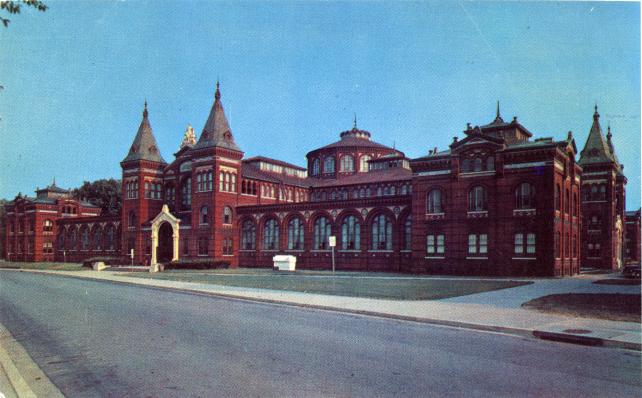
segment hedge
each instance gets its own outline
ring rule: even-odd
[[[164,268],[165,270],[178,269],[208,269],[225,268],[229,268],[231,262],[225,261],[216,261],[212,259],[182,259],[165,264]]]

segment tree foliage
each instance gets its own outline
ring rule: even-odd
[[[120,181],[113,179],[101,179],[91,182],[85,181],[81,187],[72,190],[72,196],[79,200],[86,200],[102,209],[102,215],[119,215],[121,208]]]
[[[28,7],[32,7],[39,11],[45,12],[49,7],[43,2],[38,0],[24,0],[8,1],[2,0],[0,3],[0,9],[10,14],[19,14],[21,11],[21,6],[24,5]],[[1,16],[0,17],[0,21],[6,28],[9,24],[10,20]]]

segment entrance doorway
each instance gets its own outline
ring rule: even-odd
[[[173,256],[173,230],[171,225],[167,222],[163,222],[159,228],[158,236],[157,259],[158,263],[166,263],[171,261]]]

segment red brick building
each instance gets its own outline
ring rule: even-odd
[[[19,195],[12,201],[5,205],[5,235],[4,256],[7,260],[18,261],[53,261],[59,257],[55,250],[64,250],[58,237],[63,236],[61,225],[66,219],[83,220],[100,215],[100,208],[90,203],[76,200],[71,198],[69,191],[57,187],[55,182],[43,189],[36,189],[36,198]],[[65,257],[61,252],[60,261]],[[81,258],[78,254],[75,258]]]
[[[135,264],[155,264],[180,259],[210,259],[227,262],[232,266],[271,267],[274,254],[296,255],[298,268],[330,268],[332,255],[327,238],[336,236],[336,269],[487,275],[533,275],[560,276],[577,274],[586,252],[583,211],[597,212],[599,207],[584,200],[583,169],[575,160],[577,149],[570,131],[565,139],[537,138],[516,119],[505,123],[498,110],[492,123],[473,127],[469,124],[461,140],[456,137],[447,150],[432,149],[427,156],[409,160],[403,152],[372,141],[370,132],[357,128],[356,117],[352,128],[339,134],[339,140],[307,153],[307,168],[260,156],[245,159],[226,118],[217,84],[213,105],[198,141],[189,125],[178,151],[169,163],[160,155],[146,108],[129,151],[121,163],[123,207],[120,217],[103,217],[86,209],[77,211],[86,217],[53,216],[56,258],[79,260],[98,254],[128,256],[133,252]],[[606,194],[618,199],[612,213],[600,206],[605,222],[617,224],[617,209],[624,209],[624,177],[616,161],[608,140],[597,158],[610,162],[584,161],[590,173],[602,173],[607,165],[613,173],[613,187]],[[599,140],[598,113],[582,156],[593,153],[592,145]],[[15,245],[17,231],[7,229],[9,243]],[[37,260],[42,257],[25,257],[23,248],[22,260]],[[11,207],[23,206],[17,199]]]
[[[620,164],[612,144],[610,126],[605,139],[600,124],[597,106],[595,106],[592,126],[578,163],[583,167],[582,194],[582,212],[584,219],[582,233],[582,265],[588,267],[603,268],[616,270],[621,268],[623,263],[623,249],[626,217],[625,210],[625,191],[627,180],[623,173],[624,166]]]
[[[633,263],[640,264],[641,254],[641,231],[642,227],[641,216],[641,210],[639,209],[636,211],[626,211],[626,222],[624,252],[624,257],[625,263]]]

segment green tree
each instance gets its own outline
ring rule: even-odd
[[[38,10],[43,12],[47,10],[48,6],[44,4],[44,2],[37,0],[24,0],[8,1],[2,0],[0,3],[0,10],[4,11],[10,14],[19,14],[21,11],[21,6],[23,5],[34,8]],[[6,28],[9,24],[10,20],[1,16],[0,17],[0,21]]]
[[[121,207],[120,182],[119,180],[111,179],[102,179],[91,182],[85,181],[81,187],[72,190],[72,196],[79,200],[86,200],[95,205],[101,207],[103,215],[116,215],[120,214]]]

